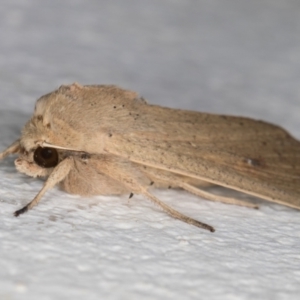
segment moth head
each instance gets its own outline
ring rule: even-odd
[[[15,165],[18,171],[27,175],[34,177],[42,177],[49,176],[53,169],[53,168],[57,166],[61,160],[58,150],[53,148],[43,147],[39,146],[27,151],[22,147],[19,156],[15,161]]]

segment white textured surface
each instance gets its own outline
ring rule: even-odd
[[[33,109],[35,99],[61,85],[75,81],[86,84],[99,83],[113,83],[139,91],[150,102],[169,106],[221,113],[244,115],[279,123],[300,139],[300,38],[300,2],[289,0],[227,0],[198,0],[106,1],[78,0],[74,1],[2,0],[0,12],[0,127],[0,144],[1,150],[18,137],[19,130]],[[261,209],[257,211],[205,201],[181,191],[156,191],[159,198],[185,213],[215,226],[217,231],[213,234],[171,219],[142,197],[136,196],[128,202],[127,197],[98,197],[87,199],[68,195],[56,189],[48,193],[38,207],[19,218],[13,218],[12,213],[33,198],[43,183],[16,173],[12,158],[0,163],[0,299],[226,299],[300,299],[300,215],[298,211],[261,201]]]

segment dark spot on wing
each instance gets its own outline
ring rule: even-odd
[[[265,165],[265,164],[262,159],[256,158],[245,158],[244,161],[247,165],[254,167],[261,167]]]

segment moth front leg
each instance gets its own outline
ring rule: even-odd
[[[9,155],[14,154],[20,152],[20,141],[19,139],[17,140],[6,149],[2,152],[0,154],[0,160],[1,160],[8,156]]]
[[[67,157],[55,167],[44,184],[43,188],[40,191],[30,203],[29,203],[21,209],[16,211],[14,214],[16,217],[24,213],[33,207],[38,204],[41,198],[45,193],[48,190],[52,188],[66,177],[74,165],[74,161],[72,157]]]

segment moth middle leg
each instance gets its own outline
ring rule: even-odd
[[[189,217],[179,212],[166,204],[157,198],[147,190],[151,184],[151,178],[141,171],[138,165],[134,163],[125,160],[119,157],[107,155],[98,155],[93,164],[100,171],[104,174],[117,181],[122,185],[128,190],[135,194],[141,194],[143,195],[159,206],[168,214],[172,217],[180,220],[187,223],[195,226],[201,228],[214,232],[216,230],[211,226]]]

